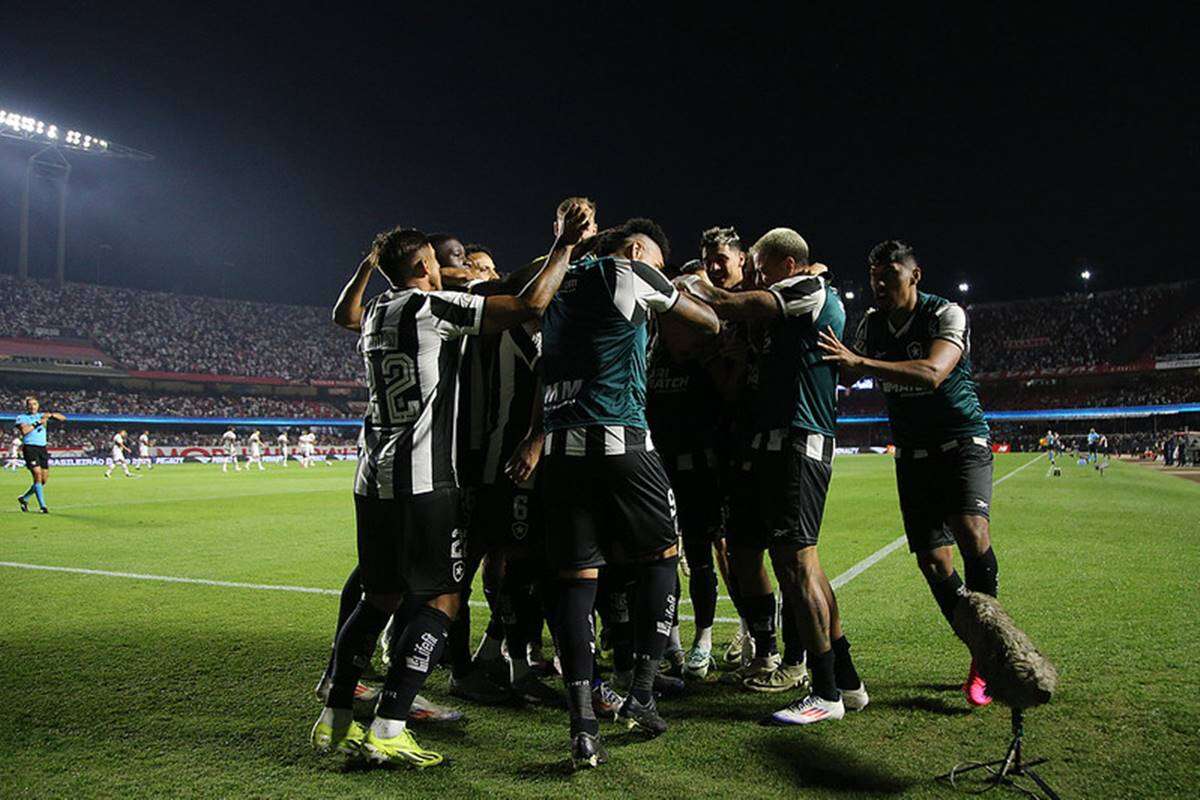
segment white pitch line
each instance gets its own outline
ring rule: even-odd
[[[38,571],[65,573],[158,582],[184,584],[261,591],[273,591],[337,596],[341,594],[341,590],[312,587],[241,582],[105,570],[32,564],[27,563],[1,561],[0,567]],[[718,617],[714,621],[731,623],[738,622],[738,618]],[[469,601],[472,607],[487,607],[487,603],[483,601]],[[681,620],[694,621],[692,616],[680,615]]]
[[[834,578],[830,583],[835,590],[840,588],[895,551],[901,548],[906,542],[906,536],[901,535],[853,566],[848,570]],[[1046,453],[1042,453],[994,481],[993,488],[999,485],[1009,478],[1040,460]]]
[[[0,561],[0,567],[120,578],[263,591],[277,591],[325,595],[340,595],[340,590],[310,587],[239,582],[92,569],[32,564]],[[861,561],[831,581],[832,588],[840,588],[902,546],[906,541],[906,537],[900,536]],[[1044,452],[994,481],[993,488],[1043,458]],[[737,617],[716,617],[714,622],[731,623],[740,622]],[[470,601],[471,607],[487,607],[486,601]],[[694,616],[680,615],[681,620],[694,621]],[[726,600],[730,598],[722,596],[720,600]]]

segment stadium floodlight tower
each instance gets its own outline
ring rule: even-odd
[[[152,160],[154,155],[118,144],[88,133],[46,122],[40,119],[0,108],[0,138],[34,145],[38,148],[28,161],[21,199],[19,238],[18,279],[24,281],[28,279],[29,232],[29,205],[30,191],[34,176],[48,181],[57,187],[58,217],[55,281],[61,287],[65,278],[66,224],[66,194],[71,165],[64,152],[80,153],[102,157],[142,161]]]

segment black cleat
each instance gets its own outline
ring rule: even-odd
[[[598,735],[594,735],[584,732],[580,732],[573,735],[572,739],[570,760],[572,768],[576,770],[587,768],[594,768],[607,762],[608,758],[607,752],[603,746]]]
[[[40,507],[40,513],[44,514],[48,514],[49,512],[48,507],[44,506]]]
[[[564,696],[552,687],[544,683],[531,671],[512,685],[512,690],[522,701],[534,705],[539,705],[561,709],[567,709],[568,705]]]
[[[655,695],[664,698],[673,698],[682,695],[686,690],[686,683],[680,678],[674,677],[660,672],[654,676],[653,690]]]
[[[18,497],[17,500],[20,506],[22,512],[28,512],[28,503],[24,497]]]
[[[648,704],[640,703],[631,693],[626,698],[618,714],[618,722],[625,724],[629,730],[640,730],[656,737],[666,732],[668,726],[664,719],[659,714],[653,697]]]

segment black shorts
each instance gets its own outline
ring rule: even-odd
[[[726,511],[721,468],[714,453],[710,459],[704,458],[705,453],[696,455],[661,455],[676,501],[678,521],[681,534],[685,539],[716,541],[724,537]]]
[[[380,499],[355,495],[358,560],[364,590],[373,593],[401,593],[428,597],[459,591],[465,573],[466,533],[461,526],[461,502],[458,489],[450,488],[398,499]]]
[[[541,533],[543,524],[542,500],[536,489],[520,487],[503,478],[498,483],[476,487],[472,511],[469,536],[473,546],[489,550],[502,547],[514,547],[530,545],[540,547],[543,540]]]
[[[48,469],[49,465],[49,454],[46,446],[42,445],[23,444],[23,451],[26,467],[31,469],[35,467],[44,469]]]
[[[896,460],[896,474],[900,507],[910,551],[916,553],[954,544],[954,538],[946,523],[947,518],[959,516],[989,516],[992,492],[993,456],[990,445],[984,439],[963,439],[947,450],[936,446],[924,451],[906,449]],[[914,457],[924,452],[923,457]]]
[[[835,444],[833,438],[792,428],[780,437],[778,450],[765,446],[744,450],[739,477],[731,488],[731,511],[727,534],[729,546],[764,550],[777,546],[808,547],[817,545],[832,471],[832,461]]]
[[[658,452],[630,452],[620,455],[544,455],[540,465],[547,556],[553,569],[581,569],[602,566],[610,561],[633,560],[659,553],[676,543],[677,533],[674,495]]]

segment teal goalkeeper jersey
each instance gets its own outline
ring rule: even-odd
[[[542,320],[542,366],[544,386],[544,416],[546,432],[570,428],[609,425],[646,429],[646,355],[649,311],[668,312],[679,299],[678,290],[657,270],[645,264],[611,256],[589,257],[572,264]]]
[[[965,311],[957,304],[937,296],[920,292],[915,311],[900,327],[894,327],[887,314],[871,309],[864,317],[854,338],[853,349],[870,358],[888,361],[916,360],[927,357],[934,340],[943,339],[962,349],[962,356],[950,374],[937,389],[879,381],[885,396],[893,437],[898,446],[914,448],[930,447],[965,437],[989,437],[989,431],[971,373],[969,327]]]

